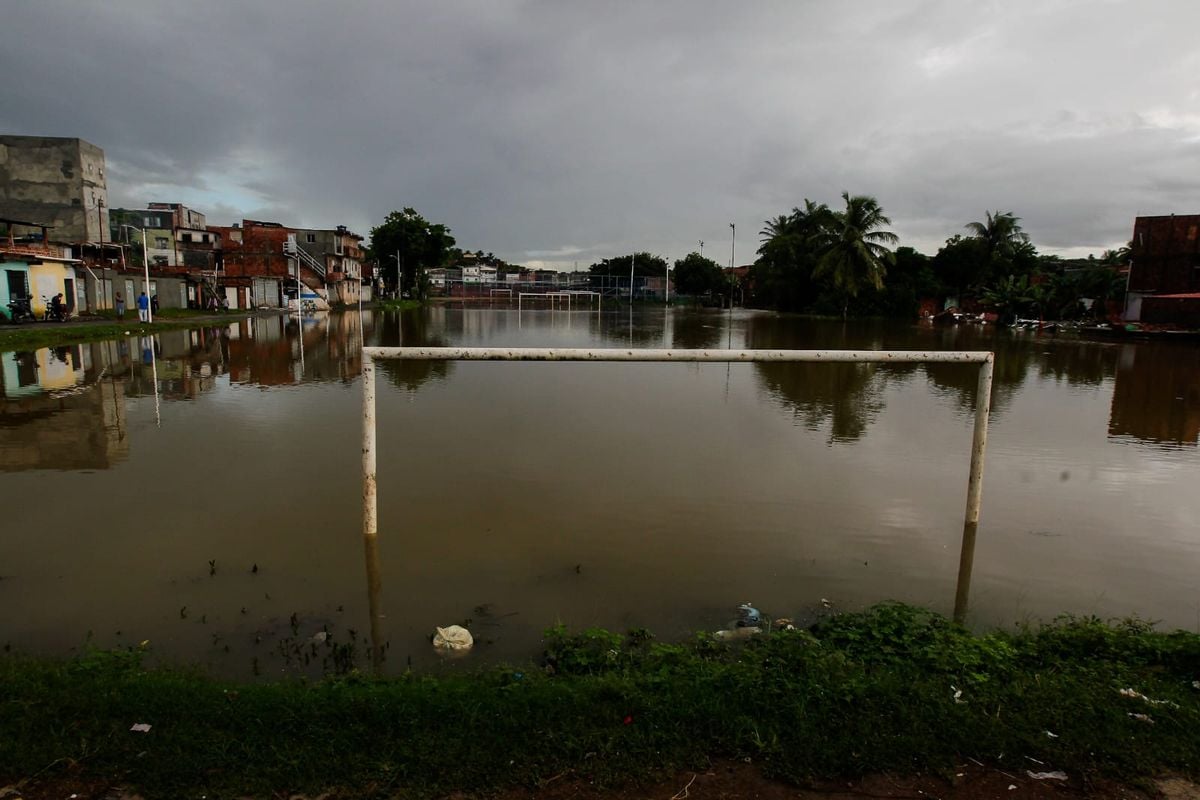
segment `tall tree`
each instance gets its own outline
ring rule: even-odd
[[[974,237],[984,242],[987,255],[989,259],[993,257],[1010,258],[1017,254],[1021,245],[1029,243],[1029,238],[1019,225],[1020,219],[1011,212],[997,212],[985,212],[985,222],[969,222],[965,227]]]
[[[696,252],[692,252],[686,258],[675,261],[674,270],[674,283],[677,293],[685,295],[707,296],[727,289],[722,268],[715,261],[701,256]]]
[[[813,300],[816,292],[813,280],[821,237],[826,229],[831,213],[826,205],[805,199],[803,208],[794,207],[791,213],[766,221],[760,235],[762,239],[758,252],[758,258],[751,269],[751,281],[755,288],[755,302],[768,305],[780,310],[804,310]]]
[[[644,277],[664,277],[668,264],[663,257],[646,252],[638,252],[633,254],[604,259],[590,266],[589,270],[592,274],[621,276],[628,277],[630,273],[630,259],[634,259],[635,276]]]
[[[820,237],[821,243],[820,256],[813,274],[818,278],[828,278],[843,299],[843,318],[847,317],[850,298],[854,297],[866,286],[882,289],[886,266],[893,259],[893,255],[886,245],[898,243],[898,237],[890,231],[879,229],[891,223],[874,197],[864,195],[850,196],[846,191],[842,194],[846,210],[830,214],[825,230]]]
[[[423,282],[417,278],[427,269],[439,266],[446,260],[456,242],[447,225],[431,223],[409,206],[400,211],[392,211],[381,225],[372,229],[370,251],[378,261],[384,281],[390,291],[397,292],[415,288],[417,293],[423,293]]]

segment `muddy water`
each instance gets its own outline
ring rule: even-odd
[[[65,348],[2,354],[3,398],[0,416],[0,642],[40,653],[150,641],[151,652],[233,674],[275,674],[350,656],[329,643],[352,643],[361,661],[368,614],[359,513],[360,343],[438,345],[994,349],[999,356],[969,621],[983,627],[1071,613],[1116,616],[1138,614],[1194,630],[1200,627],[1200,491],[1200,347],[1082,342],[970,328],[938,329],[875,323],[844,325],[746,312],[519,312],[502,306],[491,309],[437,308],[406,314],[334,315],[296,324],[277,317]],[[465,663],[523,659],[537,652],[541,630],[552,624],[646,627],[667,638],[724,625],[745,600],[777,616],[811,616],[827,601],[846,610],[893,598],[949,611],[953,603],[976,374],[962,366],[420,363],[381,367],[379,407],[380,551],[388,669],[435,664],[427,639],[434,626],[469,620],[480,644]]]

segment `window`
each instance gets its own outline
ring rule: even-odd
[[[316,243],[316,235],[312,233],[308,233],[306,236],[306,243]]]
[[[206,244],[210,242],[210,238],[208,234],[202,234],[202,242]]]
[[[181,238],[184,243],[190,243],[194,240],[191,233],[183,233]]]
[[[167,237],[159,236],[155,238],[155,246],[160,249],[165,249],[169,247],[169,241]]]
[[[153,227],[155,224],[155,220],[151,217],[143,217],[142,221],[143,227]]]

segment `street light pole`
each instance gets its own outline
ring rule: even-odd
[[[145,228],[139,228],[124,223],[121,227],[136,230],[141,234],[143,254],[144,280],[144,288],[148,296],[147,315],[147,321],[153,323],[153,311],[149,293],[150,289],[150,285],[148,268],[147,243],[147,234]]]
[[[636,257],[636,253],[631,254],[630,291],[630,304],[632,307],[634,290],[634,272]]]
[[[699,240],[699,249],[700,247],[699,253],[702,258],[703,256],[703,252],[704,242],[703,240]]]
[[[731,247],[730,270],[730,286],[729,293],[730,315],[732,312],[732,283],[735,279],[734,271],[735,265],[735,254],[736,232],[736,226],[731,221],[730,225],[731,231]]]

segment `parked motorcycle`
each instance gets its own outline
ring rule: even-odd
[[[35,322],[37,318],[32,310],[30,298],[17,296],[11,299],[7,306],[9,310],[9,318],[11,322],[17,324],[25,322]]]

